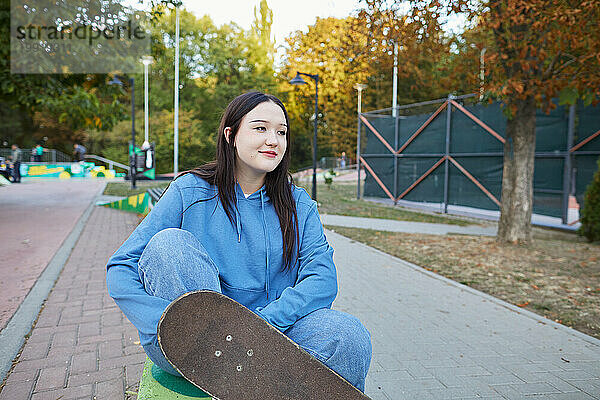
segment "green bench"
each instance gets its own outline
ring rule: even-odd
[[[154,365],[150,359],[146,358],[143,372],[138,391],[138,400],[168,400],[193,399],[197,400],[202,399],[207,400],[211,400],[212,397],[193,385],[183,378],[170,375]]]

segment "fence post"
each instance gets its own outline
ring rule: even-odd
[[[360,171],[360,157],[361,135],[361,122],[360,118],[362,114],[359,111],[357,121],[357,156],[356,160],[357,170],[357,200],[360,200],[360,186],[361,182]]]
[[[52,149],[52,162],[55,163],[56,163],[56,150],[54,149]]]
[[[450,139],[451,119],[451,111],[452,111],[450,102],[454,97],[452,94],[448,95],[447,105],[446,128],[445,153],[444,169],[445,173],[444,180],[444,213],[448,213],[448,195],[449,173],[449,162],[448,158],[449,154]]]
[[[574,144],[574,132],[575,128],[576,106],[572,104],[569,108],[568,127],[567,147],[566,149],[564,162],[563,183],[562,213],[562,224],[568,224],[568,217],[569,199],[571,187],[572,156],[570,150]]]
[[[397,181],[398,177],[398,158],[396,152],[399,146],[398,139],[399,133],[399,118],[397,109],[394,116],[395,121],[394,142],[394,151],[393,155],[394,169],[394,178],[393,187],[394,205],[398,204],[397,203],[398,193]]]

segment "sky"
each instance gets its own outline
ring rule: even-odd
[[[283,45],[285,37],[297,30],[307,31],[309,25],[314,25],[317,16],[325,18],[331,16],[341,18],[348,16],[360,6],[358,0],[304,0],[297,2],[286,0],[267,0],[267,4],[273,12],[272,34],[277,45]],[[184,7],[199,17],[208,14],[216,25],[222,25],[233,21],[245,29],[249,29],[254,19],[254,6],[258,7],[260,0],[223,0],[211,1],[183,0]]]

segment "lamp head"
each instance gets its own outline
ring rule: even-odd
[[[114,76],[112,80],[109,83],[108,81],[108,85],[118,85],[123,86],[123,82],[119,80],[117,76]]]
[[[154,63],[154,59],[153,57],[148,55],[149,56],[142,56],[140,61],[145,65],[150,65]]]
[[[307,83],[301,76],[299,72],[297,72],[297,74],[293,79],[288,82],[293,85],[298,85],[307,84]]]

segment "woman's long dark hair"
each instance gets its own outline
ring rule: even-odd
[[[236,97],[226,108],[222,117],[217,135],[216,159],[210,162],[186,172],[181,173],[177,178],[188,173],[191,173],[205,179],[208,183],[217,187],[220,201],[231,223],[235,225],[233,209],[237,207],[235,199],[235,187],[236,183],[235,172],[236,161],[235,138],[242,120],[246,114],[263,102],[272,102],[279,106],[283,111],[288,129],[286,135],[287,145],[286,150],[280,163],[274,170],[266,174],[265,183],[265,189],[277,213],[282,233],[284,271],[291,267],[294,256],[294,245],[297,249],[296,253],[299,257],[299,239],[298,222],[296,206],[292,194],[292,177],[289,172],[290,158],[290,126],[287,111],[282,102],[275,96],[258,92],[249,92]],[[227,142],[224,132],[226,127],[231,127],[231,134]]]

